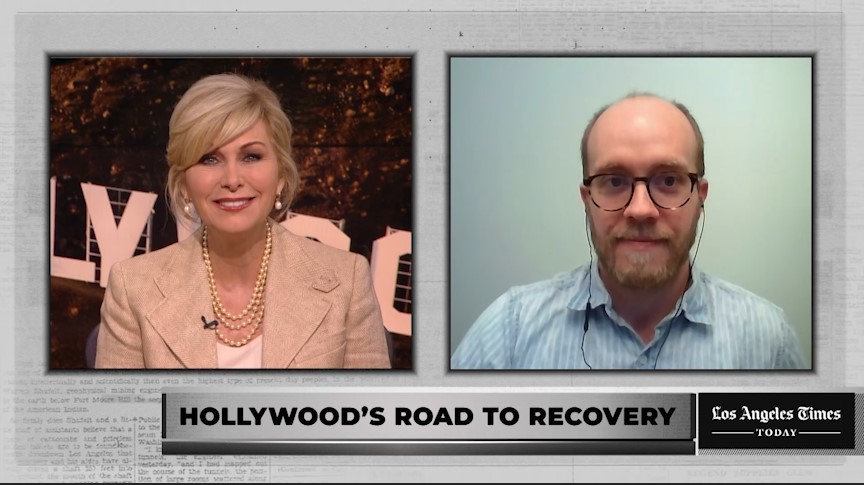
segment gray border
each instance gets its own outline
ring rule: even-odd
[[[534,52],[568,52],[556,34],[562,26],[554,25],[531,37],[531,22],[517,24],[520,38],[502,46],[495,28],[507,14],[542,14],[568,24],[571,32],[585,26],[584,37],[591,48],[615,51],[614,38],[600,32],[599,27],[629,12],[645,20],[636,26],[637,32],[668,22],[663,38],[651,33],[652,44],[674,49],[698,49],[700,37],[689,38],[678,18],[687,13],[699,20],[722,14],[739,19],[740,24],[726,23],[729,44],[767,52],[803,42],[798,38],[784,38],[775,46],[765,34],[746,38],[752,14],[767,14],[778,19],[824,13],[840,21],[812,26],[814,39],[840,37],[839,43],[824,46],[836,55],[826,69],[826,83],[841,87],[828,98],[820,96],[823,110],[817,138],[840,163],[816,164],[825,171],[817,182],[840,195],[831,204],[819,206],[819,228],[830,233],[817,234],[825,258],[819,260],[819,297],[829,297],[829,304],[817,307],[820,324],[815,335],[814,374],[806,376],[770,375],[758,380],[749,375],[724,374],[708,381],[653,374],[649,383],[628,374],[580,376],[535,374],[480,376],[447,375],[442,331],[434,325],[443,319],[446,301],[445,274],[433,263],[447,252],[441,225],[441,167],[446,155],[440,129],[440,108],[431,102],[439,96],[434,78],[441,68],[438,51],[444,44],[443,37],[412,36],[418,50],[417,133],[418,161],[417,186],[430,188],[415,193],[419,239],[415,247],[425,264],[417,284],[423,288],[418,310],[427,317],[417,331],[414,380],[403,374],[386,378],[356,375],[339,383],[321,374],[294,374],[279,381],[272,375],[241,379],[240,385],[275,385],[292,388],[312,378],[321,388],[417,385],[485,389],[507,385],[527,391],[558,386],[635,390],[700,392],[842,390],[864,386],[864,336],[858,323],[864,316],[860,298],[864,254],[856,245],[864,240],[861,208],[864,197],[853,189],[864,183],[862,166],[845,162],[846,153],[860,154],[864,138],[844,135],[864,126],[864,66],[858,53],[864,42],[864,5],[854,2],[743,2],[739,1],[646,3],[629,0],[595,3],[479,0],[438,2],[381,0],[359,7],[350,2],[321,1],[292,4],[292,10],[326,15],[350,8],[365,8],[360,14],[379,26],[399,11],[450,34],[466,24],[474,35],[462,52],[489,52],[504,48]],[[41,217],[30,202],[46,195],[24,182],[33,171],[26,162],[43,157],[38,130],[27,116],[14,117],[21,103],[41,103],[26,86],[42,82],[31,77],[33,66],[27,55],[45,39],[16,25],[16,3],[3,3],[6,49],[0,57],[0,77],[7,89],[0,90],[0,136],[0,180],[14,210],[3,217],[2,263],[14,272],[3,279],[4,308],[11,309],[13,334],[0,347],[3,404],[0,408],[4,449],[0,457],[5,479],[69,481],[62,466],[55,473],[37,458],[19,462],[11,453],[28,438],[10,426],[22,416],[5,405],[35,387],[80,388],[77,377],[90,377],[84,373],[45,377],[39,355],[21,356],[35,345],[42,348],[41,330],[31,330],[31,322],[40,320],[43,289],[30,275],[45,274],[44,262],[33,256],[42,235],[30,226]],[[363,458],[312,456],[280,461],[264,457],[255,463],[266,463],[265,481],[349,480],[354,481],[629,481],[636,477],[642,481],[805,481],[826,479],[860,481],[863,460],[846,457],[797,456],[633,458],[625,460],[615,457],[488,457],[406,458],[396,462],[389,456]],[[134,49],[190,34],[170,32],[163,24],[153,32],[134,28],[143,6],[98,1],[89,8],[106,12],[116,8],[133,13],[126,24],[101,26],[95,21],[87,39],[71,36],[63,45],[118,45],[117,49]],[[238,6],[195,1],[173,5],[175,17],[208,10],[229,17]],[[332,39],[352,39],[357,31],[348,26],[345,31],[312,38],[318,52],[334,49]],[[188,374],[181,384],[220,387],[213,375]],[[123,413],[158,416],[158,403],[127,406]],[[118,374],[106,378],[120,383],[147,378],[162,380],[166,375]],[[36,13],[69,9],[68,5],[54,2],[26,6]],[[465,24],[443,22],[445,9],[476,20]],[[370,29],[361,41],[384,48],[386,39]],[[247,8],[274,11],[285,6],[254,1]],[[193,43],[206,49],[212,40],[205,35]],[[128,384],[150,392],[159,384]],[[75,24],[83,13],[62,13]],[[142,468],[162,466],[149,462],[137,466]],[[692,34],[701,35],[698,21]],[[176,461],[167,460],[165,466],[178,466]],[[94,416],[100,416],[102,407],[95,407]],[[58,26],[65,36],[67,23]]]

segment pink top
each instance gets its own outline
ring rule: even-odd
[[[260,335],[241,347],[233,347],[219,343],[216,344],[217,350],[217,362],[218,368],[225,369],[260,369],[262,366],[262,336]]]

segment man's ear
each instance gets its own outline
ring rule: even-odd
[[[709,185],[707,180],[703,178],[699,180],[697,186],[700,199],[700,207],[704,207],[705,202],[707,198],[708,194]]]
[[[580,184],[580,196],[582,200],[585,207],[585,210],[587,214],[588,208],[588,204],[590,196],[590,194],[589,190],[584,184]]]

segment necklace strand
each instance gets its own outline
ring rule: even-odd
[[[257,331],[263,320],[264,308],[264,292],[269,265],[269,261],[272,247],[272,233],[269,221],[266,221],[266,237],[265,248],[258,276],[249,302],[241,313],[234,315],[227,311],[219,298],[209,253],[207,227],[204,226],[202,236],[202,252],[209,283],[214,315],[218,323],[232,330],[241,330],[252,324],[252,330],[243,338],[238,340],[228,339],[216,326],[215,331],[218,338],[229,346],[238,347],[247,344]],[[248,316],[246,320],[238,324],[232,323],[243,319]]]
[[[236,341],[228,338],[219,330],[218,325],[215,329],[216,336],[225,343],[230,346],[239,347],[246,345],[255,334],[263,319],[263,305],[259,311],[258,318],[255,319],[255,322],[250,332],[246,336],[241,339]]]

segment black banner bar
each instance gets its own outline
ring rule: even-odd
[[[699,430],[699,448],[747,448],[810,449],[819,448],[842,449],[855,447],[855,395],[851,393],[699,393],[698,398]]]
[[[576,441],[377,441],[211,441],[177,441],[170,440],[162,442],[162,455],[194,454],[199,455],[409,455],[604,455],[695,455],[695,442],[688,440]]]

